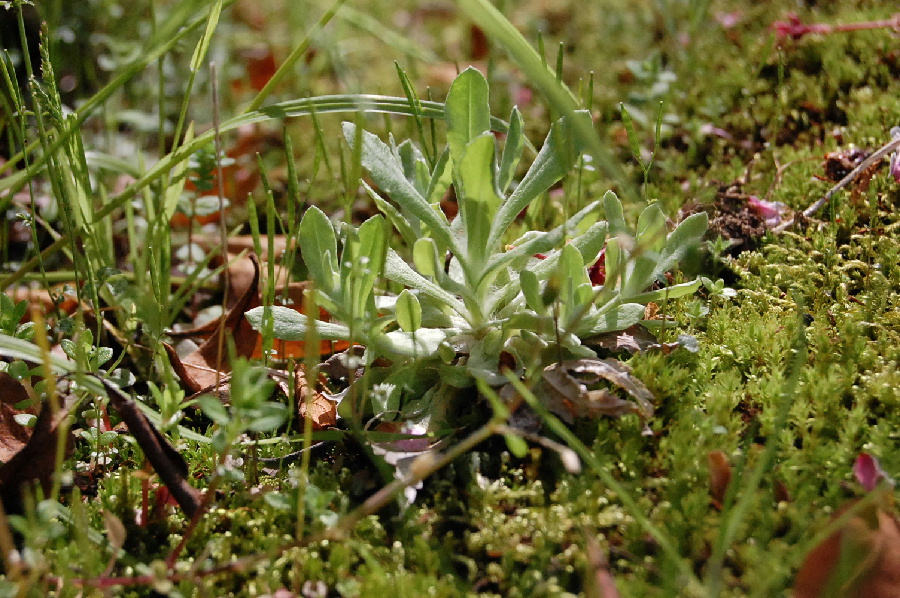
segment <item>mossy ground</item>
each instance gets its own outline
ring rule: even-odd
[[[658,398],[648,437],[635,418],[581,422],[578,431],[652,522],[670,538],[697,576],[708,581],[708,562],[732,510],[719,510],[711,503],[708,453],[721,450],[732,465],[735,494],[747,502],[723,561],[723,596],[785,596],[812,538],[847,499],[860,495],[850,469],[861,450],[876,456],[889,474],[900,475],[900,373],[900,242],[900,186],[881,169],[864,192],[843,191],[812,222],[763,239],[756,250],[717,262],[709,276],[729,278],[737,296],[703,298],[708,314],[685,305],[673,306],[679,332],[696,336],[700,351],[634,355],[628,362]],[[743,181],[743,191],[803,209],[826,191],[830,184],[816,179],[824,153],[853,145],[871,149],[887,141],[889,128],[900,124],[900,51],[896,35],[884,30],[809,37],[777,47],[769,25],[799,7],[797,2],[714,2],[692,29],[689,2],[533,2],[509,6],[513,20],[531,38],[541,29],[549,56],[564,41],[564,77],[576,89],[594,72],[594,112],[633,184],[644,180],[625,139],[617,102],[628,102],[645,147],[651,148],[657,101],[664,100],[665,126],[644,193],[673,214],[689,199],[711,200],[717,184]],[[429,479],[414,506],[365,519],[345,540],[279,551],[297,538],[297,477],[287,468],[221,486],[216,503],[191,536],[179,564],[188,581],[155,587],[169,595],[246,596],[272,594],[283,586],[308,595],[395,596],[558,596],[583,593],[589,574],[585,542],[598,540],[609,558],[609,569],[622,596],[707,596],[701,587],[687,587],[676,566],[589,468],[578,475],[564,473],[553,453],[535,448],[526,460],[512,458],[498,439]],[[354,52],[350,42],[363,34],[340,20],[307,64],[296,95],[327,93],[339,86],[365,92],[401,94],[391,63],[398,59],[416,84],[436,78],[434,65],[405,58],[389,45],[368,39]],[[313,462],[309,478],[322,496],[305,506],[306,534],[325,526],[332,511],[344,511],[380,486],[362,458],[334,453],[325,462]],[[33,546],[50,572],[64,580],[59,595],[77,595],[68,580],[99,575],[106,565],[81,526],[53,525],[33,520]],[[178,514],[145,529],[129,525],[125,552],[111,572],[118,576],[144,575],[180,541],[185,522]],[[129,522],[141,498],[128,445],[121,445],[125,468],[100,477],[97,497],[72,515],[103,531],[102,506]],[[409,37],[445,60],[465,63],[468,28],[459,17],[445,21],[426,15]],[[802,7],[803,20],[836,23],[885,18],[891,10],[884,3],[860,1]],[[491,52],[492,99],[500,116],[515,102],[516,71],[497,50]],[[315,189],[328,170],[315,168],[307,153],[296,161],[314,203],[336,202],[333,186]],[[256,555],[261,559],[214,575],[188,576],[189,569]],[[215,464],[208,450],[189,442],[184,446],[194,471],[209,471]],[[749,476],[769,443],[776,443],[774,459],[756,486]],[[795,392],[785,397],[800,337],[802,360]],[[536,101],[526,122],[550,123],[546,109]],[[337,147],[338,128],[324,115],[320,124]],[[596,176],[585,196],[617,184]],[[116,591],[121,595],[151,595],[147,584]],[[733,28],[723,27],[715,17],[733,13],[741,18]],[[291,125],[297,139],[312,134],[306,123]],[[786,425],[777,427],[778,411],[789,400]],[[235,40],[248,32],[230,24]],[[280,449],[263,449],[261,456],[277,456]],[[53,589],[36,581],[35,594]],[[435,99],[446,93],[433,81]],[[400,18],[414,18],[412,4]],[[271,38],[287,34],[277,26]]]

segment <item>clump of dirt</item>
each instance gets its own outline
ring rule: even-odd
[[[871,151],[858,148],[851,148],[847,150],[831,152],[825,155],[823,164],[824,176],[823,180],[825,180],[836,183],[845,177],[871,155]],[[870,179],[876,169],[867,169],[872,171],[868,178]]]
[[[703,211],[709,215],[707,238],[711,240],[721,237],[732,243],[725,253],[734,257],[745,251],[756,249],[768,228],[766,217],[758,208],[760,201],[754,196],[743,193],[740,184],[720,185],[713,203],[705,204],[690,202],[683,207],[680,214],[681,218]]]

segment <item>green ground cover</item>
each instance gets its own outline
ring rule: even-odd
[[[801,215],[900,126],[900,52],[896,27],[781,36],[773,21],[843,25],[894,18],[881,2],[540,1],[498,4],[499,18],[479,2],[221,2],[202,0],[68,3],[48,0],[0,29],[6,48],[0,205],[4,209],[0,354],[4,354],[0,535],[2,595],[371,596],[390,591],[402,596],[610,596],[609,581],[621,596],[789,596],[807,554],[837,528],[832,516],[860,497],[844,570],[818,560],[826,595],[897,595],[875,561],[897,559],[897,538],[877,513],[892,513],[893,487],[864,488],[853,468],[860,453],[875,457],[888,476],[898,474],[900,183],[884,159],[851,181],[813,214]],[[599,358],[619,359],[633,374],[608,374],[610,393],[565,395],[537,383],[559,361],[595,365]],[[264,306],[278,302],[282,268],[294,282],[312,280],[320,292],[291,295],[309,314],[326,307],[332,326],[308,327],[288,301],[270,322]],[[665,232],[708,219],[707,236],[667,262]],[[26,65],[13,40],[47,22],[42,65]],[[176,332],[217,318],[240,297],[226,336],[211,330],[189,345]],[[255,273],[235,238],[262,257],[262,287],[235,282]],[[630,352],[639,331],[620,332],[642,317],[657,347]],[[70,444],[58,443],[38,404],[73,434]],[[405,441],[412,464],[395,469],[390,444]],[[339,344],[291,353],[280,339],[318,346],[323,337]],[[634,378],[652,394],[652,410],[627,389]],[[608,327],[582,325],[607,309],[620,315]],[[506,284],[514,292],[492,313],[486,302]],[[341,397],[336,419],[311,414]],[[516,268],[490,270],[490,258],[505,255]],[[216,350],[246,357],[216,368]],[[651,271],[647,283],[629,287],[640,264]],[[440,443],[422,458],[422,430]],[[511,159],[517,127],[522,131],[521,162]],[[605,282],[593,266],[604,246]],[[368,353],[347,351],[343,340],[367,345]],[[16,484],[37,479],[44,483],[21,493]],[[536,191],[515,210],[502,204]],[[509,376],[534,391],[505,387]],[[27,475],[10,459],[27,457]]]

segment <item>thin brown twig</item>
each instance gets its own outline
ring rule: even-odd
[[[109,381],[99,376],[94,376],[103,384],[112,405],[116,410],[143,451],[147,459],[187,516],[194,517],[200,509],[199,491],[191,486],[186,480],[187,466],[182,457],[152,425],[134,401]]]
[[[292,549],[299,548],[327,540],[333,541],[345,539],[351,530],[363,519],[376,513],[407,488],[420,482],[501,430],[503,426],[503,419],[493,419],[476,430],[460,442],[442,453],[424,452],[413,465],[409,474],[403,478],[395,480],[371,496],[360,506],[340,518],[333,527],[283,545],[265,553],[248,556],[206,569],[181,573],[170,567],[164,579],[176,583],[236,571],[246,571],[255,564],[272,559]],[[159,576],[145,576],[85,578],[65,580],[74,587],[89,587],[103,589],[127,586],[148,586],[161,580]],[[49,581],[62,581],[53,576]]]
[[[221,254],[227,258],[227,227],[225,217],[224,174],[221,162],[222,145],[220,127],[219,94],[216,64],[212,61],[209,66],[210,70],[212,102],[213,106],[214,151],[217,177],[217,196],[218,194]],[[224,359],[226,322],[228,311],[227,307],[230,283],[230,272],[227,267],[223,272],[224,287],[222,301],[222,314],[220,318],[216,365],[216,387],[219,383],[221,365]]]
[[[881,147],[864,160],[818,200],[803,211],[802,214],[805,218],[809,218],[830,201],[835,194],[855,180],[864,171],[900,147],[900,136],[895,136],[893,139]],[[774,233],[780,233],[795,224],[796,218],[793,217],[770,230]]]

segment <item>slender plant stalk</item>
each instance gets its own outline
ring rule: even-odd
[[[780,435],[786,425],[791,405],[798,386],[803,364],[806,359],[806,346],[805,329],[802,321],[798,316],[797,323],[798,331],[792,348],[793,358],[790,364],[772,430],[757,464],[746,481],[737,501],[726,515],[707,567],[707,596],[712,598],[720,595],[723,583],[722,574],[726,551],[736,537],[739,525],[744,521],[752,503],[757,497],[756,493],[764,475],[769,471],[777,450],[781,444]]]
[[[523,71],[530,83],[539,89],[547,97],[553,108],[563,115],[570,115],[581,108],[577,99],[515,27],[489,0],[457,0],[456,4],[470,19],[481,27],[493,42],[504,48]],[[626,196],[634,200],[639,199],[639,195],[599,136],[594,128],[581,119],[573,119],[575,133],[593,157],[596,164],[620,185]]]
[[[247,108],[246,112],[252,112],[258,110],[276,87],[291,71],[299,60],[306,52],[311,44],[313,35],[328,24],[346,0],[336,0],[328,10],[321,17],[258,93]]]
[[[699,585],[699,581],[670,538],[654,525],[624,487],[601,465],[596,456],[581,440],[540,402],[531,391],[513,372],[506,371],[507,378],[532,409],[540,416],[544,423],[587,463],[598,476],[618,497],[625,509],[646,532],[655,539],[664,553],[678,569],[685,583]]]

